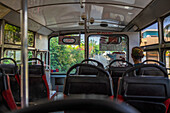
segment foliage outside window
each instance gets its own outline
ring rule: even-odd
[[[21,36],[20,28],[9,24],[5,24],[5,28],[4,32],[5,40],[4,38],[5,43],[12,44],[21,45],[21,39],[20,34]],[[34,33],[30,31],[28,31],[28,46],[33,46],[34,44]]]
[[[156,22],[157,23],[153,24],[150,26],[146,28],[141,31],[141,42],[140,46],[145,46],[154,44],[158,44],[159,42],[158,36],[159,38],[158,33],[158,23]]]
[[[166,41],[170,41],[170,16],[169,16],[165,18],[163,22],[163,26],[164,34],[164,40]]]
[[[14,59],[17,63],[19,66],[21,63],[21,50],[5,50],[4,55],[5,58],[10,58]],[[33,51],[28,51],[28,59],[33,57]],[[4,62],[8,64],[13,63],[13,61],[12,63],[9,59],[8,61]]]
[[[89,58],[94,59],[102,63],[105,67],[113,60],[120,59],[124,60],[128,60],[128,37],[123,35],[113,35],[109,36],[105,35],[91,35],[89,38]],[[113,41],[114,41],[114,38],[117,37],[120,39],[120,42],[118,43],[109,43]],[[106,41],[107,43],[103,42]],[[117,63],[116,65],[118,66]],[[110,42],[108,41],[110,40]]]
[[[62,45],[58,44],[59,42],[59,37],[52,37],[50,40],[50,61],[51,69],[53,70],[57,70],[56,73],[60,73],[65,74],[68,70],[69,68],[75,64],[80,63],[84,58],[84,35],[81,35],[80,40],[80,45]],[[76,35],[71,35],[74,36],[80,36],[75,34]]]

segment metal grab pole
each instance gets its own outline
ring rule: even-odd
[[[87,30],[87,19],[85,17],[84,22],[84,30],[85,34],[84,32],[85,36],[85,59],[88,59],[88,43]]]
[[[27,0],[21,0],[21,5],[22,9],[21,14],[21,35],[22,45],[21,60],[22,60],[21,65],[21,106],[22,108],[30,106],[29,105],[29,92],[28,94],[29,90],[27,89],[29,89],[28,82],[28,56],[27,58],[28,54],[27,56],[28,52],[28,48],[27,46],[28,42],[27,41],[28,37],[27,39],[28,27],[28,17],[27,4]]]

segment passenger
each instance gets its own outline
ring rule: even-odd
[[[133,47],[132,50],[131,58],[132,57],[134,62],[134,66],[140,65],[142,62],[142,58],[144,57],[143,50],[141,47]]]

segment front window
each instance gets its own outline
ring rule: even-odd
[[[113,60],[120,59],[124,60],[128,60],[128,37],[125,35],[91,35],[89,38],[89,57],[90,59],[94,59],[102,63],[104,66],[105,67]]]
[[[79,36],[79,34],[72,34],[74,35],[69,35],[56,37],[52,37],[50,40],[50,58],[51,72],[53,73],[62,74],[66,74],[69,68],[75,64],[80,63],[84,58],[84,36],[83,34]],[[78,43],[74,41],[71,37],[75,37],[73,36],[77,37],[76,40]],[[62,38],[65,37],[67,38]]]

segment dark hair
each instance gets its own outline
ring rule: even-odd
[[[144,57],[143,50],[141,47],[133,47],[132,50],[132,57],[138,60]]]

